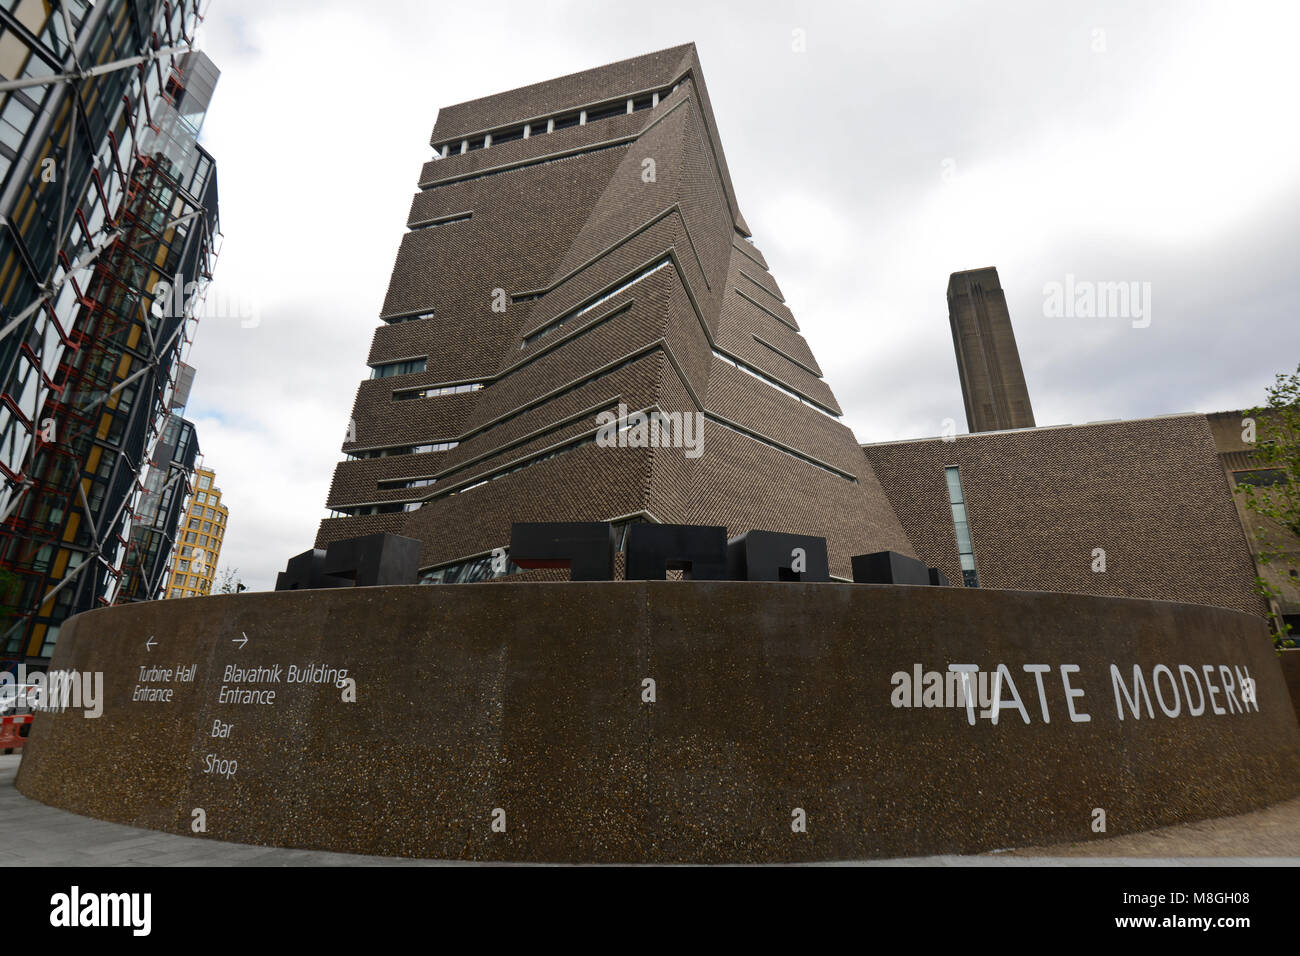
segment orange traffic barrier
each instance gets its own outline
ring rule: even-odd
[[[0,752],[21,749],[27,741],[20,734],[20,728],[33,722],[34,715],[17,716],[0,718]]]

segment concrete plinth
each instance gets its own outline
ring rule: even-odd
[[[1239,612],[1199,606],[1066,594],[873,585],[670,581],[389,587],[249,594],[144,603],[81,614],[64,626],[52,666],[103,677],[103,716],[88,718],[78,709],[38,715],[18,779],[21,792],[47,804],[107,820],[228,841],[385,855],[516,861],[803,861],[952,853],[1081,840],[1252,810],[1300,794],[1300,730],[1264,622]],[[931,705],[950,663],[1003,674],[999,707]]]

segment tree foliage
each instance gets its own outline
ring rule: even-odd
[[[218,593],[234,594],[246,589],[239,577],[239,568],[226,568],[220,578],[220,582],[217,589]]]
[[[1265,405],[1249,410],[1245,422],[1253,423],[1257,469],[1238,479],[1237,489],[1247,510],[1258,518],[1255,527],[1259,564],[1300,570],[1300,473],[1300,366],[1295,373],[1278,375],[1267,391]],[[1288,624],[1270,606],[1270,615],[1278,646],[1295,647],[1296,642]],[[1272,602],[1281,601],[1282,593],[1261,575],[1256,580],[1256,591]]]

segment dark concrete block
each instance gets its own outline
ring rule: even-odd
[[[922,562],[893,551],[883,551],[870,554],[853,556],[851,560],[854,583],[914,585],[931,585],[929,570]]]
[[[517,566],[527,569],[552,568],[569,568],[572,581],[608,581],[614,578],[615,541],[612,525],[606,522],[556,522],[522,523],[518,522],[511,525],[510,558]]]
[[[388,533],[377,533],[333,542],[327,548],[323,565],[323,574],[336,578],[358,587],[397,585],[412,585],[417,583],[421,543],[415,539]]]
[[[825,582],[830,580],[826,538],[758,530],[753,530],[727,541],[728,577],[732,580]],[[802,551],[803,571],[793,571],[797,549]]]
[[[344,579],[328,577],[325,573],[326,550],[322,549],[313,549],[290,558],[286,564],[286,570],[277,575],[275,590],[280,591],[307,589],[316,589],[349,586],[350,582]]]
[[[681,570],[687,579],[710,580],[727,580],[727,543],[725,527],[640,523],[630,526],[627,542],[627,567],[626,576],[628,580],[664,580],[668,569]]]

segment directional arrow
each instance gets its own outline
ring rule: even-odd
[[[151,652],[151,646],[157,643],[153,638],[152,634],[146,643],[146,651]]]
[[[242,648],[249,640],[244,632],[241,631],[241,635],[242,639],[232,639],[232,642],[238,644]]]

